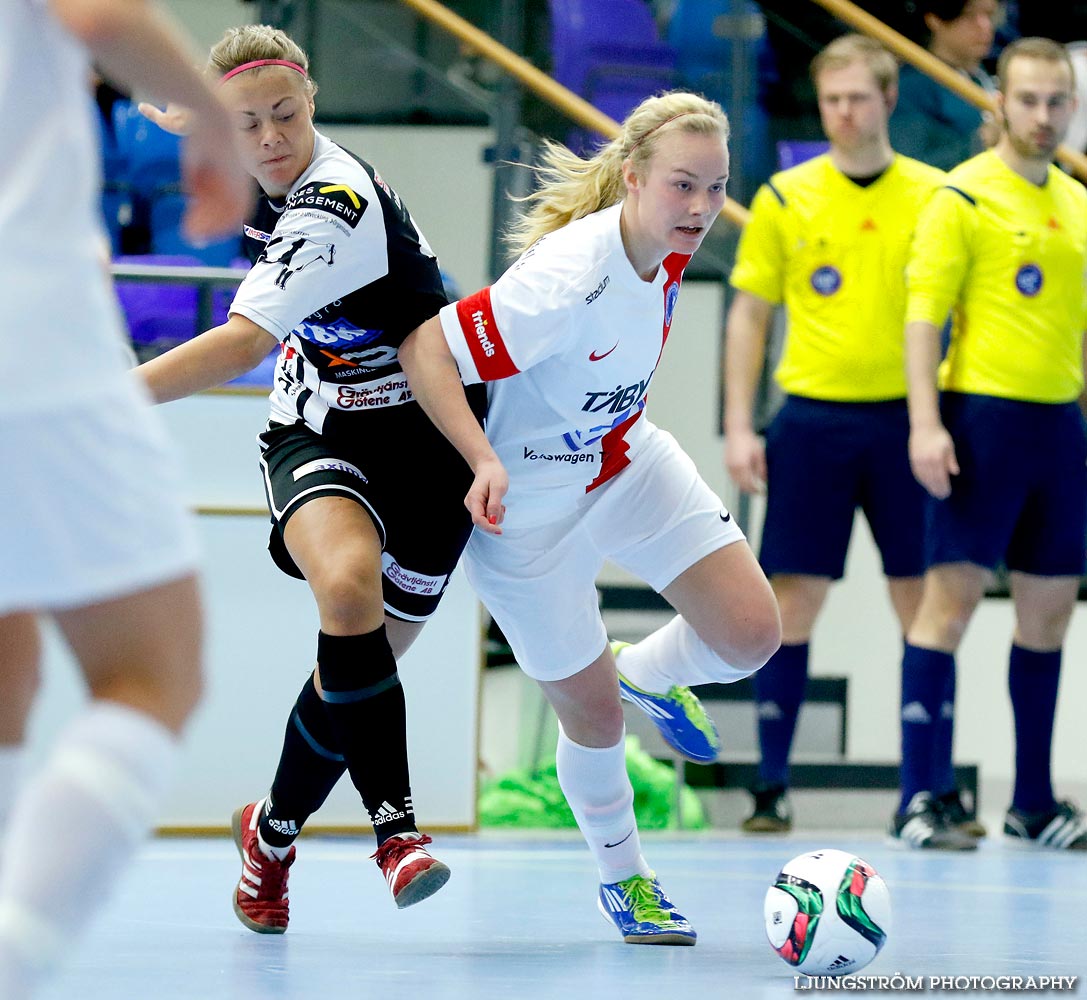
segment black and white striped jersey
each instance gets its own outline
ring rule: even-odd
[[[396,353],[406,335],[446,304],[437,260],[400,198],[370,165],[317,132],[313,159],[283,200],[261,197],[254,220],[245,227],[246,246],[254,265],[239,288],[231,308],[282,340],[271,399],[271,420],[287,424],[302,420],[318,434],[354,428],[353,419],[368,413],[367,430],[379,434],[390,419],[389,431],[401,436],[410,424],[430,424],[412,397]]]

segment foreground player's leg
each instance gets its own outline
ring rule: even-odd
[[[188,578],[140,594],[56,616],[90,684],[93,700],[61,734],[43,768],[29,779],[13,810],[0,880],[0,997],[26,997],[86,925],[153,822],[178,753],[177,734],[200,694],[200,618],[195,580]]]
[[[3,693],[0,699],[0,864],[2,864],[3,842],[11,807],[16,798],[22,782],[26,758],[25,741],[27,720],[39,683],[40,638],[35,617],[29,614],[22,613],[8,617],[3,632],[4,654],[0,662],[0,689]]]

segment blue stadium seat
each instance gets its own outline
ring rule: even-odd
[[[552,73],[556,81],[585,99],[603,113],[620,123],[641,100],[651,94],[677,86],[676,54],[672,46],[660,39],[651,11],[644,0],[550,0]],[[568,134],[567,143],[577,152],[588,153],[603,140],[595,133],[579,129]]]
[[[803,140],[781,140],[777,144],[778,168],[782,170],[792,167],[827,152],[829,148],[829,143],[825,141]]]
[[[768,117],[757,99],[757,70],[760,46],[765,36],[765,24],[758,6],[753,0],[676,0],[668,24],[665,37],[677,53],[677,67],[684,87],[718,102],[730,116],[732,126],[733,188],[741,200],[747,200],[756,188],[774,169],[768,139]]]
[[[241,235],[203,245],[192,244],[183,236],[180,225],[185,206],[185,198],[182,193],[180,171],[181,139],[162,130],[142,116],[134,105],[119,102],[114,107],[114,130],[117,137],[118,153],[126,164],[131,193],[137,204],[136,209],[145,215],[150,233],[150,248],[152,253],[162,255],[182,255],[195,257],[199,263],[211,266],[227,266],[240,253]]]
[[[116,282],[117,294],[127,322],[130,338],[141,360],[169,349],[191,338],[197,333],[197,317],[198,295],[196,286],[122,280]],[[185,266],[202,266],[200,259],[188,255],[141,255],[116,257],[114,262],[124,264],[151,264]]]

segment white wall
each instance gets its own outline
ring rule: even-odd
[[[257,19],[258,7],[256,3],[244,3],[240,0],[160,0],[161,6],[186,30],[196,43],[201,56],[219,39],[227,28],[253,22]]]
[[[260,509],[256,515],[201,516],[205,608],[207,613],[206,696],[187,732],[178,781],[158,823],[167,828],[224,828],[235,808],[264,794],[272,779],[287,718],[300,687],[314,666],[318,621],[312,596],[304,583],[286,577],[272,563],[266,551],[269,527],[257,465],[255,436],[267,418],[267,402],[260,396],[203,395],[164,406],[161,411],[181,448],[192,504],[208,507],[231,506]],[[415,809],[424,828],[468,829],[475,825],[480,661],[480,617],[476,598],[458,573],[440,608],[400,667],[408,705],[408,733]],[[33,718],[30,743],[37,756],[83,698],[72,662],[55,634],[50,633],[44,670],[45,688]],[[346,777],[310,826],[314,828],[358,828],[370,825],[356,793]]]

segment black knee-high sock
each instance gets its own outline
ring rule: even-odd
[[[346,764],[311,674],[303,686],[287,723],[279,763],[259,825],[262,839],[272,847],[287,847],[292,843],[305,822],[324,802],[346,769]]]
[[[411,794],[407,754],[405,701],[395,661],[383,624],[379,629],[362,635],[336,636],[318,633],[318,667],[325,709],[347,768],[370,816],[379,845],[394,834],[416,830]]]

